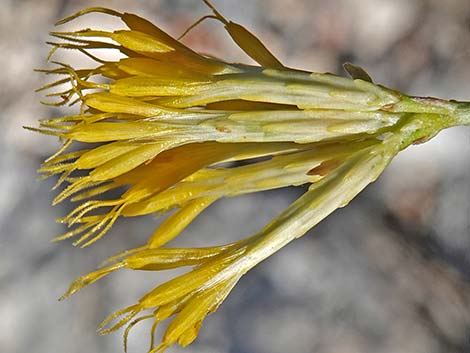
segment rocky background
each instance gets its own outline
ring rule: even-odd
[[[197,341],[183,352],[212,353],[464,353],[470,351],[470,128],[455,128],[444,132],[427,144],[413,147],[398,157],[381,178],[344,209],[339,210],[306,235],[254,269],[243,278],[218,312],[207,319]],[[65,302],[56,301],[73,279],[93,269],[106,257],[121,250],[141,245],[160,220],[151,217],[122,221],[102,240],[87,250],[74,249],[69,242],[52,243],[48,240],[64,231],[54,220],[72,207],[66,204],[53,208],[49,206],[54,194],[48,192],[55,180],[36,182],[35,168],[59,146],[56,140],[22,130],[21,125],[35,125],[35,120],[68,112],[39,105],[42,96],[32,92],[46,80],[32,69],[45,66],[47,34],[56,20],[80,8],[99,5],[142,14],[176,36],[196,19],[209,12],[199,0],[111,0],[107,1],[65,0],[0,0],[0,242],[0,352],[79,353],[122,352],[120,333],[99,338],[94,329],[108,313],[128,305],[150,289],[170,277],[171,273],[118,273],[89,287]],[[309,70],[342,73],[341,64],[349,60],[366,68],[376,82],[414,94],[470,100],[470,2],[466,0],[252,0],[212,0],[224,15],[250,28],[286,65]],[[295,188],[229,199],[216,204],[191,226],[174,244],[211,244],[228,242],[256,232],[303,191]],[[185,42],[200,51],[236,61],[250,62],[224,32],[221,24],[207,22],[186,37]],[[142,323],[130,335],[129,352],[147,352],[149,324]],[[87,27],[98,24],[106,28],[116,23],[105,17],[91,17],[68,28]],[[178,346],[169,351],[182,352]]]

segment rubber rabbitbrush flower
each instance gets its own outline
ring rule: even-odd
[[[470,103],[414,97],[374,84],[366,72],[350,63],[344,66],[353,78],[295,70],[283,66],[256,37],[240,25],[227,20],[208,3],[214,14],[203,17],[219,20],[232,38],[259,66],[229,63],[196,53],[141,17],[104,8],[86,9],[59,22],[63,24],[83,15],[93,12],[119,17],[129,28],[111,32],[89,29],[67,32],[53,32],[52,54],[58,49],[74,49],[97,61],[96,67],[79,70],[58,61],[55,68],[38,71],[64,77],[39,89],[44,90],[68,85],[65,90],[47,95],[60,99],[51,105],[81,104],[77,114],[40,121],[40,127],[30,129],[59,137],[64,141],[63,147],[40,167],[44,177],[59,175],[56,187],[66,184],[54,200],[54,204],[70,199],[79,205],[61,220],[71,229],[56,239],[76,238],[74,245],[87,246],[101,238],[119,218],[166,212],[176,209],[150,237],[147,244],[111,257],[99,269],[76,280],[63,298],[119,269],[154,271],[190,266],[192,270],[155,288],[132,305],[111,315],[100,327],[101,333],[108,333],[126,325],[125,340],[132,326],[145,319],[153,319],[150,352],[160,352],[175,343],[185,346],[195,339],[205,317],[217,309],[243,274],[291,241],[301,236],[335,210],[344,206],[379,176],[396,154],[411,144],[425,141],[447,127],[470,124]],[[202,248],[180,248],[162,247],[174,238],[206,208],[221,198],[272,189],[309,184],[308,190],[282,213],[256,234],[231,244]],[[118,51],[123,58],[108,62],[92,54],[92,49],[108,49]],[[154,344],[154,332],[158,323],[174,316],[158,346]],[[80,142],[80,148],[66,152],[75,142]],[[105,196],[113,189],[115,198]],[[250,161],[227,165],[229,161]]]

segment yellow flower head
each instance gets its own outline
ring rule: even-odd
[[[219,20],[232,38],[259,66],[229,63],[197,53],[141,17],[104,8],[88,8],[57,23],[64,24],[80,16],[93,12],[119,17],[129,29],[110,32],[92,29],[50,33],[60,42],[52,43],[53,51],[64,48],[78,51],[98,62],[94,68],[78,69],[56,61],[56,68],[38,71],[65,77],[39,89],[51,89],[63,84],[69,85],[65,91],[49,94],[60,99],[55,105],[80,103],[80,111],[76,114],[42,121],[36,131],[60,137],[64,142],[63,147],[40,167],[44,176],[60,175],[57,186],[66,185],[53,201],[54,205],[68,198],[79,205],[61,220],[71,229],[56,239],[75,238],[74,245],[86,246],[101,238],[119,217],[132,217],[175,210],[151,236],[146,245],[111,257],[100,269],[76,280],[64,296],[68,296],[112,272],[122,268],[151,271],[191,266],[192,270],[157,287],[129,307],[113,314],[100,325],[101,333],[107,333],[126,325],[125,337],[136,323],[145,319],[153,319],[151,352],[160,352],[176,342],[185,347],[195,339],[205,317],[219,306],[244,273],[294,239],[301,236],[336,209],[344,206],[366,186],[377,178],[395,155],[410,144],[430,138],[443,128],[459,124],[470,124],[469,104],[432,99],[411,97],[375,84],[363,70],[351,64],[344,65],[353,78],[295,70],[283,66],[256,37],[240,25],[227,20],[206,1],[214,14],[203,17]],[[218,199],[264,190],[310,184],[306,192],[280,215],[255,235],[231,244],[204,248],[171,248],[162,246],[174,238],[207,207]],[[106,61],[91,54],[89,49],[118,49],[124,58],[113,61]],[[153,333],[158,323],[173,316],[160,345],[154,346]],[[120,195],[112,200],[101,195],[113,189]],[[65,150],[75,142],[80,142],[81,148],[69,153]],[[227,161],[249,161],[249,163],[226,165]]]

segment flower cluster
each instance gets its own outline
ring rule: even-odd
[[[125,338],[134,325],[143,319],[153,319],[150,352],[161,352],[174,343],[186,346],[195,339],[205,317],[216,310],[243,274],[288,243],[304,234],[336,209],[344,206],[364,188],[378,177],[394,156],[408,145],[428,139],[444,128],[460,124],[469,124],[469,104],[428,98],[415,98],[374,84],[365,71],[351,64],[344,65],[352,78],[294,70],[281,64],[256,37],[240,25],[226,19],[206,1],[214,14],[203,17],[219,20],[230,36],[259,66],[229,63],[195,52],[139,16],[98,7],[84,10],[59,22],[60,25],[92,12],[119,17],[129,28],[110,32],[92,29],[51,33],[59,42],[52,42],[53,52],[61,48],[76,50],[97,62],[94,68],[76,69],[64,63],[55,62],[56,68],[38,71],[64,77],[41,88],[47,90],[66,85],[65,90],[47,95],[60,99],[51,105],[80,104],[78,114],[44,120],[33,130],[59,137],[64,142],[62,148],[41,166],[40,171],[45,177],[59,175],[56,187],[66,184],[54,200],[54,205],[67,199],[80,203],[61,220],[70,230],[56,239],[75,238],[74,245],[87,246],[101,238],[120,217],[132,217],[175,210],[150,237],[144,246],[113,256],[99,269],[76,280],[71,286],[64,298],[116,270],[123,269],[154,271],[191,266],[192,270],[157,287],[139,299],[136,304],[112,314],[100,327],[101,333],[108,333],[126,325]],[[204,248],[172,248],[163,246],[174,238],[209,205],[222,198],[271,189],[308,184],[308,190],[275,219],[255,235],[230,244]],[[109,62],[92,54],[93,49],[119,50],[122,58]],[[153,335],[158,323],[174,316],[159,345],[155,346]],[[81,147],[66,151],[75,141]],[[116,198],[105,197],[112,189]]]

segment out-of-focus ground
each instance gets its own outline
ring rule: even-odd
[[[184,352],[253,353],[461,353],[470,352],[470,128],[456,128],[444,132],[430,142],[407,150],[394,161],[385,174],[347,207],[336,212],[309,233],[251,271],[242,279],[221,308],[206,320],[199,339]],[[34,125],[37,119],[67,112],[38,105],[42,96],[32,91],[46,80],[31,69],[45,66],[47,34],[56,20],[82,7],[104,5],[142,14],[176,36],[207,10],[199,0],[159,0],[121,1],[0,0],[0,11],[0,208],[0,353],[121,352],[120,333],[99,338],[94,328],[110,312],[129,304],[171,275],[164,273],[144,273],[122,272],[93,285],[65,302],[56,302],[72,279],[93,269],[108,255],[142,244],[159,221],[151,217],[121,221],[100,242],[84,250],[73,248],[68,242],[52,243],[48,240],[64,231],[53,219],[65,214],[70,205],[50,207],[52,180],[36,182],[35,168],[59,146],[56,140],[22,130],[21,125]],[[224,15],[252,29],[286,65],[308,70],[341,73],[341,63],[351,61],[366,68],[376,82],[414,94],[470,100],[470,2],[466,0],[331,0],[212,0]],[[290,189],[229,199],[214,205],[174,244],[204,244],[225,243],[255,232],[290,203],[303,190]],[[186,43],[202,51],[234,61],[249,62],[225,34],[220,24],[208,22],[186,37]],[[129,352],[146,352],[149,325],[141,324],[130,335]],[[109,18],[88,17],[82,27],[94,25],[111,26]],[[172,347],[171,352],[182,352],[180,347]]]

